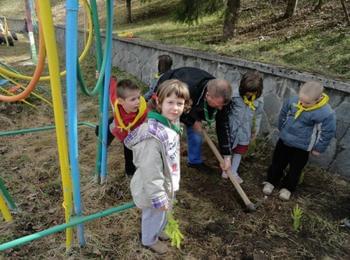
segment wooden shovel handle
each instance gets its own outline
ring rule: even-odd
[[[244,191],[240,185],[234,178],[231,172],[229,171],[226,172],[238,193],[242,199],[246,206],[250,206],[253,204],[249,199]],[[223,164],[224,162],[224,160],[217,148],[204,129],[202,129],[202,133],[206,141],[214,154],[220,163]]]

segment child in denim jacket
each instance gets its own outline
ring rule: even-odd
[[[323,86],[317,82],[307,82],[300,87],[299,95],[289,99],[284,103],[279,116],[278,128],[280,132],[278,141],[275,148],[271,165],[268,170],[267,179],[264,186],[263,191],[266,195],[270,195],[275,187],[280,184],[279,198],[283,200],[289,200],[291,193],[295,191],[302,171],[306,164],[310,154],[317,156],[324,152],[335,135],[336,127],[336,123],[335,114],[328,102],[329,98],[323,91]],[[284,177],[284,170],[289,164],[289,169]]]

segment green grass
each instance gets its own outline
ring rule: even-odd
[[[240,18],[238,24],[238,34],[234,39],[227,42],[219,41],[222,34],[222,21],[223,17],[220,13],[202,18],[198,23],[191,26],[173,21],[174,11],[179,0],[153,0],[142,3],[138,0],[132,1],[132,10],[133,24],[125,24],[125,1],[117,0],[115,7],[115,32],[132,32],[135,36],[146,40],[157,41],[166,44],[175,45],[260,62],[283,66],[287,68],[314,73],[341,80],[350,80],[350,27],[345,25],[345,18],[338,0],[327,0],[321,12],[317,13],[312,11],[314,1],[299,0],[297,15],[286,21],[274,21],[273,19],[283,14],[284,7],[281,0],[275,4],[271,3],[277,1],[262,1],[250,0],[242,1]],[[18,16],[22,15],[23,3],[16,3],[15,7],[13,1],[7,0],[2,0],[0,6],[0,13],[13,17],[16,11]],[[104,7],[99,14],[102,29],[105,25],[105,16]],[[52,6],[59,4],[62,0],[52,1]],[[99,4],[104,6],[105,0],[96,0]],[[56,10],[56,14],[62,11]]]
[[[305,71],[343,80],[350,80],[350,27],[338,26],[333,26],[334,21],[328,21],[333,11],[340,17],[338,23],[342,22],[342,13],[338,6],[322,15],[307,10],[308,6],[302,6],[306,11],[306,15],[303,13],[288,21],[276,22],[271,22],[271,17],[276,17],[282,13],[283,9],[272,9],[264,3],[258,3],[256,7],[259,11],[255,13],[253,8],[242,12],[239,23],[239,35],[234,39],[224,43],[219,40],[222,33],[222,18],[219,14],[205,17],[198,23],[191,26],[175,22],[172,18],[172,14],[163,10],[174,10],[177,1],[167,1],[168,5],[173,7],[168,9],[163,6],[160,15],[145,15],[154,14],[158,4],[166,2],[155,0],[143,5],[135,3],[133,11],[135,23],[129,24],[119,22],[117,26],[117,32],[131,31],[137,37],[148,40],[161,42],[167,44],[176,45],[204,51],[214,52],[220,54],[255,61],[278,65],[301,71]],[[119,21],[123,21],[123,11],[121,7]],[[336,4],[336,1],[329,1],[329,5]],[[269,28],[276,25],[276,29]],[[262,39],[261,35],[268,35]]]
[[[248,43],[236,45],[225,44],[215,46],[214,51],[250,60],[258,61],[266,63],[281,65],[288,68],[317,73],[327,76],[343,79],[350,79],[350,37],[344,33],[332,32],[314,32],[307,35],[287,40],[281,39],[273,39],[262,42],[256,41]]]

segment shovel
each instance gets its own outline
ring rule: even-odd
[[[226,171],[226,173],[234,186],[236,190],[242,199],[246,207],[249,212],[252,212],[256,210],[256,205],[250,201],[246,194],[240,185],[234,178],[231,172],[230,171]],[[204,137],[210,148],[220,163],[224,164],[224,160],[220,153],[213,142],[210,138],[207,133],[204,129],[202,129],[202,133]]]

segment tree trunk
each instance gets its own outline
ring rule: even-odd
[[[350,19],[349,14],[346,7],[345,2],[344,0],[340,0],[342,5],[343,9],[347,22],[347,23],[350,27]]]
[[[240,6],[241,1],[239,0],[227,0],[227,6],[225,12],[223,30],[223,36],[224,40],[232,39],[235,35],[236,29],[236,24],[238,20],[239,16]]]
[[[316,6],[314,7],[314,11],[319,11],[322,7],[324,0],[318,0],[318,2]]]
[[[126,0],[126,17],[127,23],[132,23],[131,10],[131,0]]]
[[[293,16],[296,10],[298,2],[298,0],[287,0],[287,7],[285,13],[283,17],[284,19],[289,18]]]

